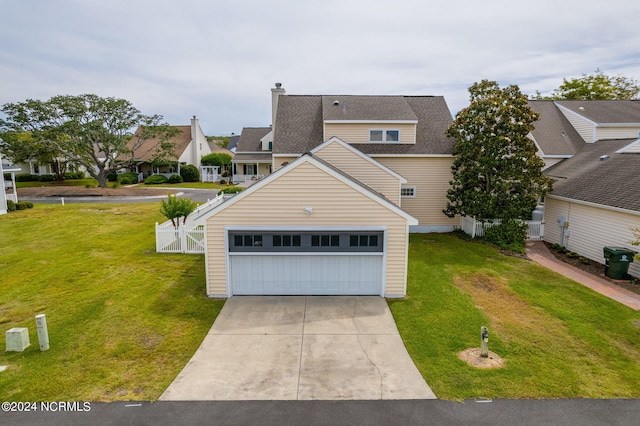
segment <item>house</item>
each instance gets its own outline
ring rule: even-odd
[[[420,221],[411,229],[416,232],[444,232],[453,230],[458,224],[458,219],[447,218],[442,212],[447,202],[446,193],[449,186],[455,141],[444,134],[452,121],[452,116],[443,97],[433,96],[287,95],[281,84],[272,89],[272,127],[245,129],[240,138],[234,161],[237,176],[234,180],[258,179],[282,167],[334,137],[403,178],[398,205]],[[364,183],[386,179],[386,174],[370,175],[370,171],[351,167],[338,156],[329,161]]]
[[[566,119],[583,140],[582,145],[576,144],[570,147],[576,152],[566,151],[568,158],[547,168],[544,173],[555,179],[553,191],[545,197],[544,217],[546,222],[544,240],[563,245],[571,251],[598,262],[604,263],[603,246],[615,246],[638,250],[629,243],[633,237],[630,227],[640,225],[640,146],[640,101],[622,101],[552,101],[544,107],[554,105],[561,115],[546,114],[546,118]],[[640,276],[640,265],[632,263],[629,270],[632,275]],[[540,146],[545,145],[538,132],[537,140]]]
[[[164,174],[168,176],[172,174],[179,174],[181,165],[190,164],[201,168],[201,157],[212,152],[208,142],[199,124],[199,120],[194,116],[190,125],[173,126],[178,130],[177,134],[167,141],[174,144],[174,150],[176,157],[170,164],[154,165],[154,159],[158,152],[162,141],[158,138],[151,138],[141,141],[137,136],[141,134],[142,129],[138,128],[129,142],[128,147],[132,154],[119,156],[117,160],[124,161],[134,160],[134,164],[128,167],[132,172],[141,173],[144,178],[154,174]]]
[[[272,91],[272,127],[243,128],[234,159],[234,181],[254,180],[246,190],[228,200],[206,209],[193,219],[194,223],[204,224],[206,247],[207,294],[212,297],[229,297],[235,295],[279,294],[288,295],[377,295],[387,297],[405,297],[406,290],[409,231],[444,231],[453,229],[459,222],[442,214],[451,177],[454,143],[444,132],[453,119],[443,98],[430,96],[296,96],[288,96],[278,83]]]

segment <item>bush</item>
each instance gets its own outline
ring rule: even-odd
[[[218,182],[223,185],[227,183],[226,180],[223,179]]]
[[[148,177],[145,181],[145,185],[157,184],[161,184],[169,182],[168,181],[168,179],[163,175],[153,175]]]
[[[173,176],[172,174],[168,180],[168,183],[174,184],[183,182],[183,178],[179,175],[178,174],[174,174]]]
[[[36,181],[38,180],[38,176],[37,175],[25,174],[17,174],[15,177],[16,182],[25,182]]]
[[[201,157],[201,162],[203,166],[217,166],[221,167],[225,165],[230,165],[232,160],[232,156],[228,154],[224,153],[211,153]]]
[[[235,194],[244,190],[244,188],[236,186],[232,186],[230,187],[224,188],[217,193],[219,194],[223,193],[226,194]]]
[[[112,171],[107,174],[107,180],[110,182],[117,182],[117,178],[118,176],[116,172],[114,171]]]
[[[489,227],[484,231],[484,239],[489,242],[495,244],[504,250],[510,250],[516,252],[524,252],[526,237],[528,226],[526,223],[516,220],[505,220],[502,224]]]
[[[193,165],[186,165],[181,168],[180,174],[183,179],[184,182],[198,182],[200,179],[200,174],[197,167]]]
[[[66,180],[71,180],[82,179],[85,177],[84,172],[80,171],[76,172],[67,172],[63,173],[63,179]]]
[[[42,174],[44,175],[39,175],[37,180],[41,182],[52,182],[56,180],[56,176],[52,174]]]
[[[119,174],[117,177],[117,182],[122,185],[134,184],[138,183],[138,174],[133,172],[127,172],[125,173]]]
[[[15,203],[15,210],[25,210],[29,208],[33,208],[33,203],[24,201],[20,201],[17,203]]]
[[[16,211],[16,206],[13,200],[6,200],[7,206],[7,211],[9,212]]]

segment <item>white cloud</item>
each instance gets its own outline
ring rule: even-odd
[[[599,70],[640,79],[640,38],[634,19],[626,18],[640,15],[640,2],[629,0],[596,1],[544,0],[525,4],[504,0],[490,0],[483,2],[426,2],[418,0],[330,0],[318,3],[284,0],[150,1],[31,0],[3,5],[3,25],[0,30],[0,103],[21,101],[27,98],[45,99],[53,95],[88,93],[126,98],[144,112],[162,114],[172,124],[188,123],[190,116],[197,115],[206,134],[238,133],[243,126],[270,125],[270,88],[279,80],[290,94],[410,94],[444,95],[453,113],[468,103],[467,86],[482,79],[496,80],[502,84],[518,84],[525,93],[550,92],[564,79]]]

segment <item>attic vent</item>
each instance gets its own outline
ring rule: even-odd
[[[611,157],[608,155],[603,155],[599,157],[600,161],[603,161],[608,159]]]
[[[334,106],[338,106],[340,104],[338,100],[334,100],[333,103]]]

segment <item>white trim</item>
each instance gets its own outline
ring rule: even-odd
[[[257,252],[242,251],[238,252],[232,252],[228,253],[230,257],[239,256],[349,256],[353,255],[364,256],[383,256],[385,252],[361,252],[355,251],[351,252],[337,251],[298,252],[277,252],[269,251]]]
[[[616,154],[625,152],[636,145],[640,145],[640,139],[637,140],[614,152],[616,153]]]
[[[416,198],[417,187],[415,186],[402,186],[400,189],[400,194],[401,198]],[[402,192],[403,189],[411,189],[412,191],[412,195],[403,195]]]
[[[576,112],[571,109],[560,104],[556,101],[552,102],[562,111],[562,110],[567,112],[586,121],[594,126],[598,126],[598,123]]]
[[[402,176],[396,172],[377,161],[373,159],[369,156],[363,153],[349,144],[343,141],[338,137],[333,136],[329,139],[316,147],[310,151],[313,154],[317,153],[320,150],[332,143],[337,143],[351,152],[357,155],[371,164],[374,165],[390,174],[398,179],[403,183],[408,183],[407,179]]]
[[[277,231],[290,232],[296,232],[305,231],[316,232],[325,231],[330,232],[337,231],[335,232],[354,231],[358,232],[375,231],[386,231],[388,226],[379,226],[375,225],[367,226],[345,226],[347,225],[329,226],[316,225],[310,226],[302,225],[288,226],[272,225],[242,226],[230,225],[224,227],[225,231],[254,231],[273,232]]]
[[[543,158],[558,159],[566,159],[571,158],[574,156],[572,155],[549,155],[543,154]]]
[[[388,124],[392,125],[401,124],[417,124],[419,120],[323,120],[324,123],[333,124]]]
[[[369,135],[368,142],[370,144],[382,143],[387,144],[395,144],[400,143],[400,129],[394,128],[369,128],[368,131]],[[371,140],[371,132],[382,132],[382,140],[378,141]],[[397,140],[387,140],[388,132],[397,132]]]
[[[592,207],[624,213],[629,214],[640,216],[640,211],[631,210],[622,208],[595,203],[571,198],[559,196],[551,194],[547,194],[545,197],[556,199],[562,201],[566,201],[572,203],[584,205]]]

